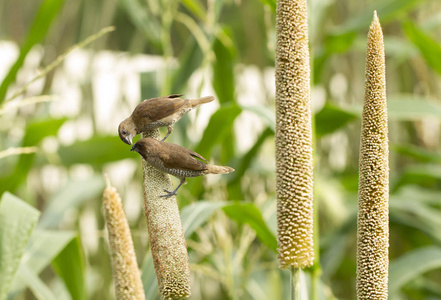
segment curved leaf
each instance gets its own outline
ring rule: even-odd
[[[225,135],[230,134],[236,117],[240,114],[242,110],[239,106],[235,105],[230,105],[219,108],[212,116],[205,130],[202,138],[200,142],[195,151],[199,153],[205,157],[209,157],[213,146],[219,141],[223,139]]]
[[[233,44],[230,38],[231,33],[230,33],[225,30],[223,30],[215,41],[213,47],[214,52],[216,56],[216,59],[213,63],[213,86],[218,97],[220,103],[226,103],[234,101],[235,87],[234,67],[235,49]]]
[[[327,134],[332,133],[341,128],[351,121],[359,117],[355,114],[337,107],[329,103],[326,103],[322,110],[319,111],[315,116],[315,123],[316,127],[315,128],[317,137],[321,137]]]
[[[400,288],[404,286],[406,283],[428,271],[441,268],[441,247],[435,246],[427,246],[408,253],[395,260],[390,264],[389,285],[389,293],[392,299],[394,294],[398,292]]]
[[[69,244],[62,250],[54,260],[53,263],[54,268],[63,280],[67,287],[73,300],[78,300],[87,299],[85,285],[85,259],[82,250],[82,246],[80,240],[77,235],[75,238],[71,240]]]
[[[18,267],[28,241],[35,226],[39,218],[40,212],[20,199],[7,192],[2,195],[0,206],[0,290],[0,299],[5,299],[9,291],[13,279]]]
[[[86,201],[101,196],[104,185],[104,179],[100,176],[94,176],[81,180],[74,180],[70,181],[56,194],[52,197],[47,208],[43,212],[39,225],[40,228],[57,227],[68,210],[77,207]]]
[[[2,83],[0,87],[0,103],[2,103],[6,95],[9,85],[14,82],[18,71],[21,68],[28,53],[34,45],[38,43],[46,34],[52,22],[59,11],[64,0],[45,0],[41,5],[37,14],[31,26],[25,41],[22,47],[21,47],[19,56],[14,64],[9,71]]]
[[[16,279],[20,281],[23,284],[27,286],[38,300],[55,300],[57,299],[47,285],[40,279],[36,273],[24,264],[21,264],[17,273]]]
[[[223,207],[224,212],[232,219],[240,223],[245,223],[255,230],[258,238],[268,247],[273,251],[277,252],[277,242],[276,238],[273,234],[269,229],[264,220],[259,209],[255,205],[251,203],[235,203]]]
[[[86,141],[80,141],[68,146],[61,146],[58,151],[62,161],[65,166],[71,166],[75,164],[88,164],[93,166],[100,167],[109,162],[115,161],[127,158],[137,158],[132,151],[130,153],[130,146],[122,142],[118,136],[94,136]]]
[[[184,230],[185,237],[189,237],[195,230],[197,228],[203,224],[218,208],[225,206],[228,202],[217,202],[199,201],[189,205],[183,208],[181,214],[181,218]]]
[[[410,22],[406,22],[404,25],[404,30],[407,36],[412,42],[419,50],[426,61],[431,68],[440,74],[441,74],[441,60],[439,59],[441,56],[441,45],[430,37],[417,28],[414,24]]]
[[[56,135],[59,129],[67,119],[65,117],[60,119],[48,119],[40,121],[36,121],[29,124],[26,129],[22,144],[23,147],[35,146],[41,142],[44,137]],[[15,191],[17,187],[21,184],[26,177],[34,161],[35,153],[30,154],[24,154],[20,155],[18,162],[13,173],[11,174],[1,174],[3,175],[0,179],[0,194],[7,190],[11,191]]]

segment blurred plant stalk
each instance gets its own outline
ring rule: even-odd
[[[115,188],[111,185],[106,175],[107,186],[104,191],[103,198],[103,204],[108,233],[110,248],[111,263],[115,289],[115,299],[134,299],[141,300],[145,299],[145,295],[138,266],[134,247],[128,222],[123,209],[121,198]]]
[[[382,29],[375,11],[374,17],[369,30],[367,46],[365,90],[361,133],[359,167],[359,192],[357,226],[357,299],[388,299],[388,273],[389,261],[388,257],[389,237],[389,176],[388,123],[386,95],[386,79],[384,46]]]
[[[7,157],[15,155],[28,154],[34,153],[36,152],[38,148],[36,147],[12,147],[5,150],[1,151],[0,152],[0,160]]]
[[[115,30],[115,27],[109,26],[102,29],[98,32],[90,36],[84,40],[68,49],[68,50],[59,56],[51,63],[47,66],[36,76],[28,82],[10,97],[5,100],[5,102],[11,101],[21,95],[25,93],[29,86],[36,81],[46,76],[50,72],[60,65],[71,52],[78,48],[84,47],[105,35],[106,34]],[[49,97],[51,96],[46,96]]]
[[[311,266],[314,259],[313,234],[313,183],[312,136],[310,98],[310,69],[308,41],[307,5],[306,0],[278,0],[277,4],[276,35],[277,40],[276,53],[276,180],[277,206],[278,246],[280,268],[291,268],[292,280],[292,299],[299,299],[300,295],[300,269]]]
[[[164,190],[172,190],[172,184],[169,175],[161,172],[150,165],[143,158],[142,162],[143,172],[144,202],[144,209],[148,228],[151,251],[156,274],[158,280],[159,292],[164,299],[180,299],[187,298],[191,295],[190,286],[190,269],[186,243],[178,206],[176,200],[176,196],[165,198],[160,196],[164,194]],[[159,129],[154,130],[143,133],[143,137],[151,137],[159,140],[160,136]]]

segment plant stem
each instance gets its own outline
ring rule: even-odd
[[[291,300],[300,300],[300,269],[295,267],[291,266],[290,270],[291,274]]]

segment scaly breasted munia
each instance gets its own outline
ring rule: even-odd
[[[142,132],[160,127],[168,127],[168,131],[162,141],[164,141],[170,134],[173,130],[173,124],[179,120],[182,116],[194,108],[202,104],[210,102],[214,100],[214,96],[209,96],[196,99],[181,99],[179,94],[176,94],[168,96],[148,99],[143,101],[135,108],[130,117],[121,122],[118,129],[119,135],[122,141],[130,145],[132,144],[133,137]]]
[[[162,142],[152,138],[143,138],[138,141],[132,146],[131,151],[136,151],[149,163],[160,171],[174,176],[180,179],[180,183],[176,189],[172,192],[165,190],[168,194],[160,196],[163,197],[169,197],[177,194],[177,190],[185,183],[187,177],[195,177],[208,174],[227,174],[234,171],[233,168],[226,166],[220,166],[208,164],[208,161],[199,154],[195,152],[175,144]]]

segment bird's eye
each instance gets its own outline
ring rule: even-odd
[[[122,130],[122,134],[125,135],[128,133],[124,130]]]

